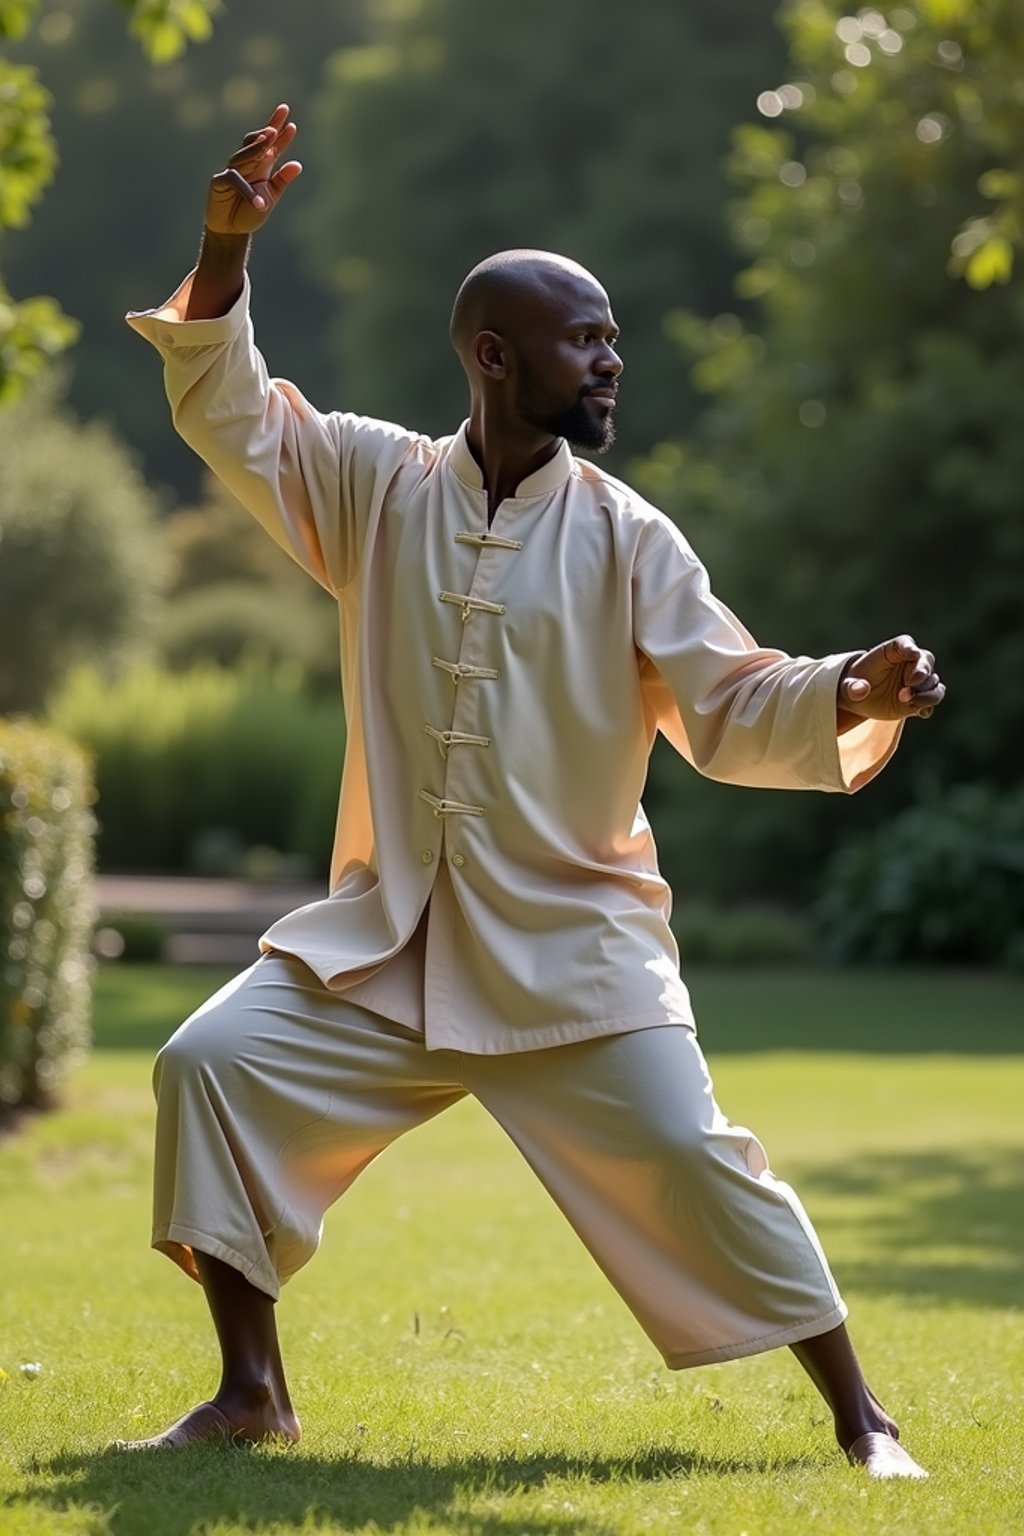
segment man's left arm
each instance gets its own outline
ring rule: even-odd
[[[711,592],[707,573],[677,528],[658,522],[642,541],[634,569],[634,631],[645,694],[663,733],[703,775],[726,782],[772,788],[807,788],[852,792],[878,774],[895,749],[906,718],[929,715],[945,694],[931,655],[905,635],[865,651],[847,651],[813,659],[759,646],[742,624]]]

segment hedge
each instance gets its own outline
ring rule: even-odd
[[[89,1044],[92,961],[90,947],[94,916],[92,885],[94,819],[91,807],[94,796],[87,754],[58,734],[27,721],[0,719],[0,1109],[50,1103],[59,1079],[85,1056]]]
[[[298,669],[251,667],[232,671],[208,664],[177,674],[150,665],[109,681],[91,667],[75,670],[48,709],[51,722],[93,754],[99,799],[99,860],[105,870],[245,875],[253,849],[286,872],[324,875],[329,865],[345,741],[345,727],[340,697],[320,701],[305,694]]]
[[[958,963],[1024,968],[1024,790],[1002,791],[980,783],[955,786],[909,807],[883,827],[843,849],[830,864],[816,915],[829,955],[842,961]]]

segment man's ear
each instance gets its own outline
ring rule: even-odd
[[[497,333],[490,331],[483,331],[478,334],[474,343],[474,358],[479,369],[484,376],[494,380],[502,380],[507,377],[508,365],[504,339]]]

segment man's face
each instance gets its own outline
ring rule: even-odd
[[[614,348],[618,333],[606,294],[595,284],[565,277],[531,307],[529,321],[516,336],[515,408],[527,424],[565,439],[575,448],[604,452],[614,442],[614,406],[622,364]]]

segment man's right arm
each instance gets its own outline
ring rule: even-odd
[[[166,389],[177,431],[283,548],[327,589],[338,593],[352,578],[358,566],[368,515],[417,438],[401,429],[344,413],[321,414],[286,380],[272,379],[254,342],[248,311],[247,255],[251,236],[263,223],[301,167],[292,160],[275,172],[274,164],[295,135],[282,105],[264,128],[251,133],[209,185],[202,250],[196,268],[162,308],[129,314],[128,323],[158,349],[164,361]]]

